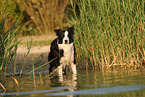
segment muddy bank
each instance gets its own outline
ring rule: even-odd
[[[24,65],[24,70],[32,70],[33,62],[34,59],[34,66],[37,67],[38,67],[47,62],[48,62],[48,54],[50,47],[51,46],[39,46],[31,47],[30,53],[27,55],[28,50],[27,49],[27,48],[23,46],[19,46],[17,50],[16,59],[16,68],[17,70],[15,71],[19,72],[22,68]],[[14,65],[13,67],[14,63],[14,57],[12,61],[10,61],[9,65],[8,63],[7,72],[12,72],[14,69]],[[47,66],[43,67],[44,68],[48,68],[48,64]]]

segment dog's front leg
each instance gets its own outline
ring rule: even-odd
[[[74,75],[76,75],[77,74],[76,65],[77,64],[71,63],[71,69]]]
[[[63,81],[63,74],[62,65],[60,65],[60,67],[59,65],[57,69],[59,70],[57,70],[60,83],[61,82]]]

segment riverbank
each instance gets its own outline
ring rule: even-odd
[[[19,72],[22,68],[24,65],[24,70],[32,70],[32,66],[34,63],[35,67],[38,67],[47,62],[48,62],[48,56],[47,58],[50,49],[50,45],[51,41],[55,38],[55,34],[51,34],[51,35],[34,36],[30,36],[18,37],[18,41],[20,41],[20,42],[17,49],[16,59],[15,64],[16,64],[16,68],[17,70],[15,71]],[[13,60],[8,63],[12,65],[8,65],[7,70],[8,71],[12,72],[14,69],[14,59],[15,61],[14,57]],[[28,55],[27,54],[28,50],[27,45],[28,42],[29,46],[32,39],[32,43],[30,51]],[[47,69],[48,67],[47,65],[47,67],[45,66]]]

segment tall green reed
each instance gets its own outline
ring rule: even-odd
[[[145,46],[144,19],[145,21],[144,10],[144,1],[142,0],[78,0],[74,3],[70,2],[73,8],[74,17],[73,15],[72,20],[76,23],[75,25],[76,31],[75,36],[76,40],[75,42],[77,50],[77,55],[78,63],[82,64],[82,62],[86,64],[86,61],[90,63],[91,64],[87,66],[89,67],[96,67],[99,69],[104,69],[107,67],[119,65],[120,66],[140,66],[145,60],[144,61],[145,55],[145,49],[144,51]],[[80,15],[78,17],[76,10],[76,5],[80,7],[79,8]],[[87,67],[84,65],[83,64],[82,68]]]
[[[0,17],[0,73],[3,70],[5,73],[8,66],[6,65],[8,65],[8,61],[14,57],[14,56],[16,57],[17,46],[19,42],[18,42],[16,37],[16,33],[18,30],[20,26],[19,25],[19,19],[17,18],[13,24],[13,26],[12,24],[9,28],[8,26],[7,28],[6,21],[9,17],[11,15],[9,14],[4,13],[6,12],[6,7],[2,12],[1,10]],[[14,62],[14,74],[16,71],[16,65]]]

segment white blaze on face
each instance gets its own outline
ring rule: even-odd
[[[68,45],[69,42],[68,31],[65,31],[63,40],[63,44],[67,43]]]

